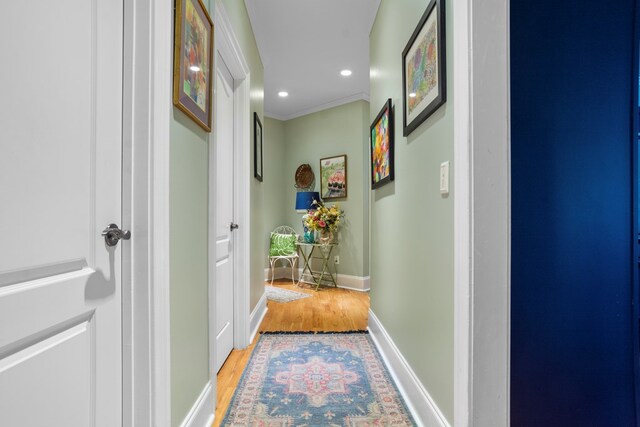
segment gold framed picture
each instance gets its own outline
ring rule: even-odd
[[[202,0],[176,0],[174,60],[173,104],[209,133],[212,128],[211,100],[212,94],[213,34],[213,23]]]

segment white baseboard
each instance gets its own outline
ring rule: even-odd
[[[291,279],[291,267],[279,266],[274,268],[274,280],[283,279]],[[264,278],[265,282],[271,282],[270,270],[269,268],[264,268]],[[297,281],[299,274],[301,269],[294,269],[294,276]]]
[[[364,277],[340,274],[338,274],[336,278],[337,284],[338,282],[338,287],[357,291],[366,292],[370,290],[370,280],[369,276]]]
[[[266,297],[266,293],[263,293],[262,297],[261,297],[256,306],[250,315],[250,336],[249,343],[252,343],[259,330],[259,327],[267,312]]]
[[[343,288],[357,291],[366,292],[370,291],[370,277],[354,276],[353,275],[337,274],[336,279],[339,288]],[[274,268],[274,280],[283,279],[291,279],[291,271],[290,267],[279,266]],[[270,282],[270,268],[264,268],[264,278],[265,282]],[[301,274],[302,270],[301,268],[294,270],[294,277],[297,281]]]
[[[336,279],[338,287],[353,290],[365,292],[370,291],[370,276],[365,277],[342,274],[337,274]],[[274,280],[283,279],[291,279],[291,271],[290,267],[282,266],[274,267]],[[270,282],[270,268],[264,268],[264,278],[265,282]],[[299,268],[294,271],[294,278],[298,280],[303,269]]]
[[[210,427],[214,421],[215,409],[215,399],[212,392],[212,385],[209,381],[205,386],[203,390],[191,409],[183,421],[180,425],[182,427]]]
[[[449,423],[420,381],[387,332],[372,310],[369,310],[369,324],[368,329],[373,340],[382,356],[408,407],[419,425],[445,427],[450,427]]]
[[[337,274],[336,279],[337,284],[338,288],[342,288],[362,292],[368,292],[370,289],[370,280],[368,276],[366,277],[347,275],[341,274]],[[303,282],[312,284],[309,280],[304,280]]]

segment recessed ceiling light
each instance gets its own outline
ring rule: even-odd
[[[352,73],[352,71],[348,69],[343,69],[345,70],[341,70],[340,73],[341,75],[346,77],[351,75]]]
[[[189,68],[191,71],[198,72],[200,71],[200,67],[193,65],[194,66],[190,66]]]
[[[289,95],[288,92],[284,91],[280,91],[279,93],[278,91],[278,96],[283,97],[283,98],[288,96]]]
[[[409,93],[409,97],[411,98],[415,98],[416,97],[416,93]]]

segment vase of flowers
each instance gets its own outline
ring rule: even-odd
[[[307,224],[308,214],[307,214],[303,216],[303,222],[302,220],[303,228],[303,239],[305,243],[315,243],[315,238],[314,236],[315,232],[308,227]]]
[[[344,217],[344,212],[335,204],[330,207],[325,206],[322,202],[314,201],[313,204],[316,208],[315,210],[310,210],[306,216],[305,224],[308,229],[316,231],[320,233],[320,242],[324,244],[332,243],[334,232],[338,231],[341,221]]]

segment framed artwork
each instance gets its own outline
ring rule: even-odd
[[[263,182],[263,138],[262,125],[258,115],[255,111],[254,114],[254,176],[258,181]]]
[[[407,136],[440,107],[446,100],[446,84],[445,19],[444,0],[431,0],[406,46],[402,54],[403,84],[403,135]]]
[[[212,85],[213,23],[204,5],[202,0],[176,0],[176,8],[174,54],[173,104],[209,133],[212,127],[211,110]]]
[[[374,120],[370,127],[371,168],[371,188],[374,189],[394,180],[394,122],[392,100],[388,99]]]
[[[347,196],[347,156],[344,155],[327,158],[320,159],[321,194],[321,199],[346,198]]]

